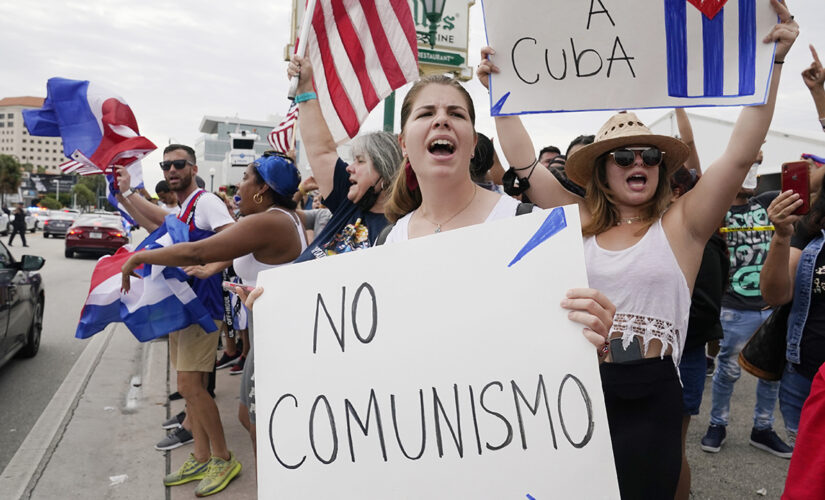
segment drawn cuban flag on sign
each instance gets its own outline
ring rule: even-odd
[[[667,59],[668,94],[673,97],[733,97],[754,95],[756,91],[756,0],[664,0],[665,8]],[[738,60],[738,65],[724,62]]]

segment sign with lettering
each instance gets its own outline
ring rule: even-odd
[[[619,498],[595,349],[559,305],[568,289],[587,285],[577,207],[571,206],[541,212],[262,272],[257,282],[266,290],[255,305],[255,361],[259,498],[339,498],[376,499],[399,498]]]
[[[488,1],[482,3],[489,45],[497,51],[492,60],[502,71],[492,77],[490,86],[491,112],[494,116],[541,112],[761,104],[766,98],[773,62],[774,45],[761,42],[778,20],[768,1],[746,0],[592,0],[576,2],[549,0],[538,2],[528,0]]]

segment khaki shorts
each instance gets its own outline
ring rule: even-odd
[[[207,333],[196,323],[184,329],[172,332],[168,335],[170,359],[173,366],[178,372],[212,372],[216,361],[216,353],[220,335],[220,331]],[[219,329],[223,321],[215,320],[215,324]]]

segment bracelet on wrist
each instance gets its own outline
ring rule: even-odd
[[[774,62],[774,64],[780,64],[778,65],[784,64],[784,60],[779,60],[775,59]]]
[[[294,100],[295,103],[300,103],[312,100],[317,99],[317,94],[314,92],[306,92],[297,95]]]
[[[126,190],[121,192],[121,194],[123,198],[127,198],[136,192],[132,189],[130,188]]]

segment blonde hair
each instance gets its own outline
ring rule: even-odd
[[[620,219],[612,191],[607,183],[606,174],[606,166],[607,154],[596,159],[594,166],[594,172],[587,186],[584,202],[591,215],[590,221],[582,227],[582,236],[593,236],[606,231],[612,227],[616,226]],[[648,202],[641,206],[639,215],[644,225],[648,226],[661,216],[669,204],[672,194],[669,177],[665,167],[663,163],[659,167],[659,177],[656,191],[653,197]]]
[[[409,160],[404,158],[392,184],[390,195],[384,206],[385,217],[392,223],[413,211],[421,205],[422,199],[420,188],[411,191],[407,184],[407,178],[405,168]],[[403,136],[405,127],[411,113],[413,105],[419,94],[424,88],[432,84],[444,85],[457,89],[465,101],[471,122],[475,126],[475,112],[472,98],[464,87],[454,78],[439,74],[422,77],[412,86],[406,95],[401,107],[401,131],[399,135]]]

